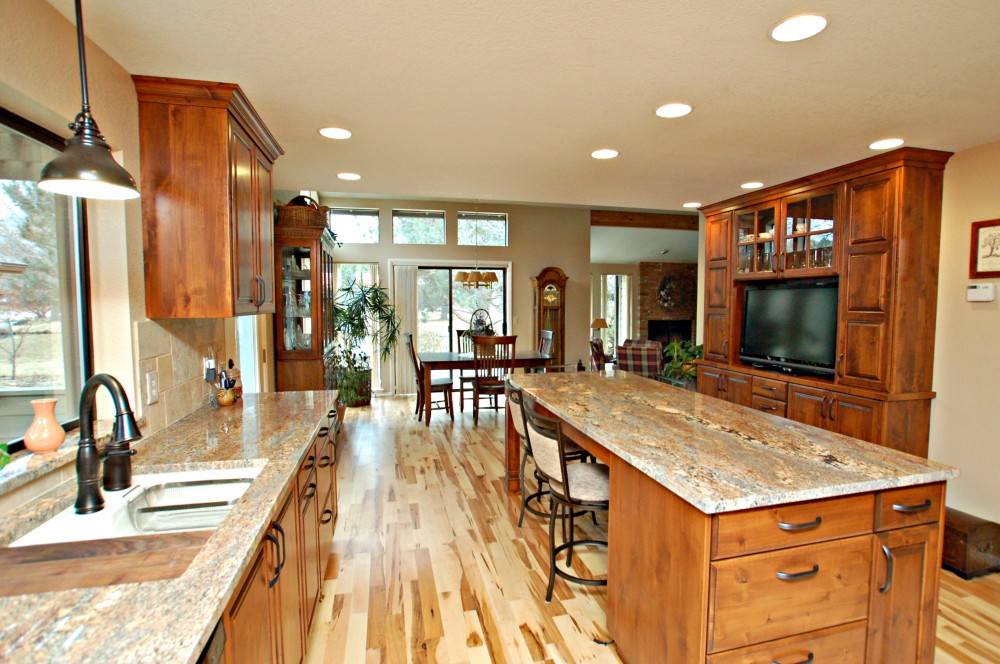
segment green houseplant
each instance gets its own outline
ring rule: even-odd
[[[385,289],[378,285],[365,285],[355,281],[341,288],[334,303],[333,312],[336,343],[331,359],[335,385],[339,392],[339,401],[348,406],[363,406],[371,403],[371,368],[370,357],[360,347],[366,338],[373,337],[378,339],[378,353],[382,360],[386,360],[398,342],[400,319]]]
[[[702,358],[703,346],[694,344],[694,341],[673,341],[665,345],[663,350],[664,360],[664,366],[663,375],[667,378],[683,382],[689,389],[693,389],[697,376],[697,367],[694,360]]]

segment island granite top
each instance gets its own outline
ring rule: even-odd
[[[948,480],[959,475],[955,468],[714,398],[620,371],[609,374],[598,372],[514,374],[510,381],[544,407],[704,513],[712,514]]]
[[[322,419],[335,405],[336,391],[247,394],[233,408],[206,407],[133,444],[135,474],[181,470],[262,466],[262,471],[180,578],[68,590],[0,598],[0,660],[7,662],[63,661],[84,662],[191,662],[197,659],[279,506],[278,501],[290,485]],[[50,491],[18,514],[5,515],[1,536],[5,545],[74,502],[76,485],[71,481]]]

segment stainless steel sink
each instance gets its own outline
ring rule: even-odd
[[[146,486],[135,486],[125,495],[130,519],[137,530],[145,532],[155,532],[217,528],[235,503],[247,489],[254,478],[225,478],[167,482]]]

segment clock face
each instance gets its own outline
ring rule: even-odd
[[[559,302],[559,293],[555,286],[551,285],[547,285],[543,290],[542,299],[545,306],[558,306]]]

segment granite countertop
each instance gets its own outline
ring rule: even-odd
[[[85,662],[191,662],[197,659],[279,506],[278,500],[292,482],[320,422],[335,405],[336,391],[248,394],[233,408],[205,407],[132,446],[138,451],[133,461],[135,474],[181,470],[258,466],[263,468],[246,493],[179,578],[0,598],[0,660],[7,662],[62,661]],[[5,515],[1,535],[5,543],[25,533],[53,514],[73,504],[76,487],[73,481],[51,490],[21,514]]]
[[[510,380],[532,398],[601,445],[706,514],[711,514],[946,480],[958,476],[958,469],[928,460],[644,378],[619,370],[610,375],[600,372],[514,374]]]

